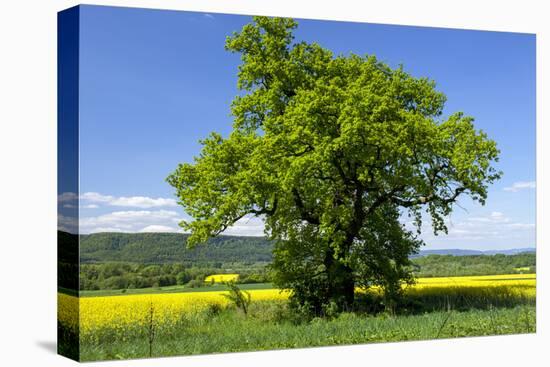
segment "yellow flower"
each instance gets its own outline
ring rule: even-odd
[[[133,328],[142,328],[153,320],[155,327],[163,327],[176,324],[181,321],[183,316],[190,316],[203,311],[215,304],[222,306],[227,305],[228,301],[223,295],[227,291],[126,295],[98,297],[84,297],[78,298],[64,294],[58,293],[58,319],[62,324],[75,330],[80,326],[80,337],[92,336],[97,331],[106,329],[113,330],[122,334]],[[481,297],[489,292],[500,292],[504,291],[528,297],[535,297],[536,289],[536,274],[511,274],[503,275],[456,277],[420,278],[415,285],[406,288],[405,292],[416,295],[459,292]],[[251,295],[252,302],[267,300],[283,300],[288,298],[289,292],[276,289],[262,289],[260,290],[247,290]],[[367,292],[379,292],[379,289],[373,288]]]
[[[239,278],[239,274],[215,274],[208,276],[205,278],[205,282],[210,282],[219,283],[226,282],[235,281]]]

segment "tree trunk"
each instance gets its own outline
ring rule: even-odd
[[[327,273],[328,289],[329,301],[336,303],[338,307],[339,311],[346,311],[351,310],[354,302],[354,293],[355,283],[352,269],[340,260],[334,258],[334,251],[331,246],[326,252],[324,262]]]

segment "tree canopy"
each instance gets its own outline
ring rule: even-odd
[[[466,195],[482,204],[486,201],[488,186],[502,175],[493,166],[499,155],[496,143],[474,127],[473,118],[457,112],[444,119],[442,115],[446,96],[436,90],[434,81],[409,75],[401,67],[393,69],[371,55],[337,55],[315,43],[294,42],[293,31],[298,24],[292,19],[255,17],[253,21],[226,39],[226,50],[240,54],[242,61],[238,73],[238,87],[241,91],[230,106],[234,121],[232,133],[225,138],[215,132],[202,141],[202,151],[193,163],[180,164],[167,180],[175,189],[180,203],[194,220],[180,224],[191,233],[187,244],[200,243],[220,233],[246,215],[262,216],[265,220],[267,236],[277,241],[274,265],[280,285],[293,289],[300,304],[307,303],[317,310],[328,302],[335,302],[340,308],[351,306],[355,285],[386,284],[387,290],[407,278],[408,255],[419,248],[422,242],[399,222],[400,215],[412,216],[419,232],[424,209],[428,213],[435,233],[446,232],[445,218],[451,213],[458,197]]]

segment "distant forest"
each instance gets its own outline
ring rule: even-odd
[[[271,282],[269,271],[263,266],[258,265],[250,267],[233,263],[237,267],[227,268],[222,267],[216,268],[191,266],[187,267],[180,263],[164,264],[145,264],[110,262],[107,263],[82,264],[80,268],[80,290],[93,290],[162,287],[176,285],[184,285],[191,288],[209,285],[203,281],[207,275],[226,272],[236,272],[240,274],[239,283],[267,283]],[[535,253],[524,253],[513,255],[481,255],[465,256],[443,255],[430,255],[412,260],[415,275],[419,277],[450,276],[526,273],[535,273]]]
[[[163,264],[178,263],[190,266],[220,267],[220,263],[226,264],[231,263],[245,264],[267,263],[271,262],[273,245],[270,241],[262,237],[230,236],[220,236],[211,239],[205,244],[197,245],[193,250],[186,247],[187,234],[173,233],[98,233],[92,234],[80,235],[80,263],[128,262],[144,264]],[[496,255],[496,251],[482,251],[455,249],[449,250],[423,250],[411,257],[416,258],[428,255]],[[523,252],[534,252],[534,249],[526,249],[505,250],[505,255],[510,255]]]
[[[221,263],[225,264],[232,263],[269,263],[272,258],[272,243],[261,237],[220,236],[211,239],[205,244],[199,245],[192,249],[186,248],[186,240],[189,235],[174,233],[98,233],[80,236],[80,257],[81,263],[100,263],[118,261],[146,264],[161,264],[180,263],[186,266],[221,267]]]
[[[264,238],[256,237],[220,236],[192,249],[185,248],[187,235],[172,233],[100,233],[80,236],[80,290],[143,288],[182,285],[193,287],[204,286],[204,277],[214,273],[235,272],[240,274],[240,283],[269,283],[271,279],[267,266],[271,260],[272,244]],[[413,269],[416,276],[421,277],[522,273],[531,273],[536,271],[535,252],[527,252],[511,255],[498,254],[492,255],[472,255],[462,256],[431,254],[413,257]],[[76,236],[60,232],[60,277],[63,281],[64,269],[74,269],[74,264],[67,264],[69,259],[75,259]],[[60,282],[70,286],[65,288],[75,289],[76,283]]]

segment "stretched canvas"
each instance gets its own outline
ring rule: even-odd
[[[92,361],[480,336],[535,332],[535,35],[529,34],[301,19],[81,5],[58,13],[58,352],[77,361]]]

